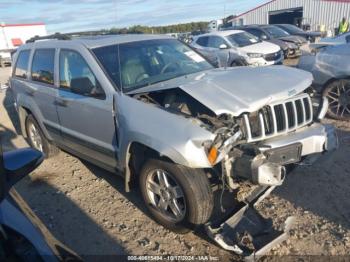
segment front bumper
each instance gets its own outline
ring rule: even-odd
[[[298,130],[297,131],[289,133],[288,134],[263,141],[259,145],[259,149],[262,153],[269,149],[274,149],[290,145],[297,143],[301,143],[302,147],[301,156],[306,156],[311,154],[322,153],[331,151],[335,150],[338,146],[338,140],[337,135],[335,129],[332,125],[325,125],[318,123],[314,123]]]
[[[331,125],[325,125],[318,123],[313,124],[286,134],[259,142],[256,146],[254,155],[250,154],[244,153],[238,157],[232,159],[232,167],[230,176],[234,178],[236,176],[247,179],[256,184],[267,186],[278,186],[282,184],[285,177],[286,171],[285,166],[290,164],[297,163],[304,161],[311,163],[315,162],[322,154],[335,150],[338,146],[338,140],[335,128]]]
[[[270,249],[288,238],[289,232],[295,221],[295,217],[288,217],[283,231],[274,229],[272,221],[264,217],[256,210],[256,206],[267,196],[268,196],[275,187],[283,182],[285,171],[284,165],[298,162],[304,157],[317,155],[335,150],[338,146],[338,141],[335,129],[330,125],[323,125],[319,123],[314,123],[291,133],[262,141],[257,145],[256,154],[238,154],[233,153],[233,159],[230,177],[239,176],[247,178],[259,185],[247,196],[232,209],[227,212],[216,221],[212,221],[206,224],[207,235],[223,248],[243,256],[246,261],[256,261]]]

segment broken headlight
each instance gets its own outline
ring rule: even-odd
[[[204,145],[207,151],[207,155],[209,163],[212,165],[214,165],[223,159],[231,150],[235,145],[237,141],[241,138],[242,134],[240,127],[238,125],[233,129],[234,130],[223,127],[216,130],[216,136],[214,140],[215,141],[208,141],[204,143]]]

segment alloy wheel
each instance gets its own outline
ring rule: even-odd
[[[149,199],[153,207],[155,207],[157,211],[170,220],[177,222],[181,221],[185,217],[186,211],[186,204],[184,195],[183,191],[171,174],[161,169],[156,169],[158,170],[153,170],[147,174],[146,185],[146,191]]]
[[[43,145],[41,136],[39,131],[37,127],[36,127],[34,123],[30,123],[29,128],[29,136],[33,146],[34,146],[34,148],[42,152],[43,150]]]
[[[329,111],[333,114],[340,118],[350,118],[350,80],[341,80],[333,83],[328,90],[326,95],[329,101]]]

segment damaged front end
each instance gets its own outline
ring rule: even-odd
[[[138,100],[152,104],[171,113],[183,116],[213,134],[214,139],[200,142],[212,171],[228,190],[239,190],[243,184],[251,184],[253,189],[244,196],[237,196],[238,204],[224,217],[217,221],[210,221],[206,226],[206,230],[210,238],[223,248],[244,256],[248,259],[252,259],[265,253],[273,246],[286,239],[293,222],[292,216],[285,221],[285,231],[278,231],[273,228],[271,220],[263,218],[255,208],[257,204],[270,194],[273,189],[283,183],[288,167],[294,164],[305,163],[310,159],[337,148],[337,137],[333,127],[318,123],[320,115],[314,117],[312,103],[309,95],[303,92],[283,100],[276,100],[252,112],[244,112],[237,116],[224,113],[218,115],[180,88],[174,88],[132,95]],[[328,106],[324,102],[323,106]]]

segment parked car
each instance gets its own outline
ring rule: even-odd
[[[346,32],[348,33],[341,34],[334,37],[321,38],[317,43],[311,44],[310,43],[310,48],[314,49],[318,49],[324,47],[332,45],[340,45],[350,43],[350,32]]]
[[[313,74],[314,80],[313,85],[316,91],[326,97],[329,103],[328,115],[335,119],[346,120],[350,120],[350,44],[343,44],[345,45],[329,46],[324,48],[313,54],[306,55],[301,57],[298,66],[298,68],[311,72]]]
[[[256,37],[246,32],[238,30],[229,30],[225,31],[217,31],[195,37],[190,45],[204,56],[208,58],[211,62],[218,60],[220,66],[239,66],[243,65],[264,66],[278,64],[282,64],[283,60],[283,54],[281,50],[277,45],[260,40]]]
[[[0,55],[0,67],[12,66],[11,65],[11,57],[6,55],[4,56]]]
[[[294,25],[290,24],[275,24],[275,26],[277,26],[281,28],[290,34],[290,35],[301,36],[305,38],[310,42],[313,43],[321,37],[321,32],[307,31],[305,31],[298,27]]]
[[[301,53],[300,47],[307,42],[305,38],[297,36],[293,36],[278,27],[271,25],[253,25],[247,26],[239,27],[239,30],[243,30],[254,35],[263,41],[267,41],[275,44],[280,46],[283,51],[285,58],[291,58],[300,57]]]
[[[309,95],[304,91],[312,84],[312,75],[304,71],[283,66],[257,67],[215,68],[199,54],[176,39],[163,35],[112,35],[55,40],[38,41],[34,39],[19,48],[15,55],[13,72],[10,82],[16,103],[22,133],[32,147],[44,152],[49,157],[56,152],[56,146],[125,178],[125,189],[129,193],[131,182],[137,180],[145,205],[155,220],[162,225],[176,232],[184,233],[204,223],[209,236],[222,247],[240,254],[255,255],[264,253],[273,245],[284,241],[290,227],[291,218],[286,222],[285,232],[276,233],[265,218],[253,207],[277,186],[282,185],[288,166],[306,161],[327,151],[333,150],[337,144],[333,126],[320,124],[317,119],[322,118],[326,108],[321,108],[320,113],[314,115]],[[218,221],[207,222],[212,215],[214,206],[220,205],[220,201],[214,201],[213,188],[222,185],[221,190],[247,190],[242,199],[229,216],[221,214]],[[241,45],[259,41],[244,32],[237,32],[242,38],[232,37]],[[260,48],[267,46],[274,53],[279,49],[269,43],[261,43]],[[257,52],[258,48],[251,48],[249,52]],[[252,218],[256,223],[246,224]],[[228,227],[234,232],[228,233]]]
[[[43,154],[39,151],[30,148],[20,149],[3,153],[0,140],[0,240],[0,261],[48,261],[52,262],[57,261],[83,261],[77,255],[64,245],[55,239],[38,217],[34,213],[13,187],[14,185],[40,165],[44,158]]]

